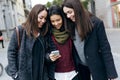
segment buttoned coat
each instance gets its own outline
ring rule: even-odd
[[[91,75],[93,80],[106,80],[116,78],[118,76],[115,68],[113,57],[113,54],[112,56],[110,45],[108,40],[107,37],[105,30],[105,27],[103,21],[94,16],[93,17],[92,15],[91,20],[93,24],[93,26],[94,26],[92,31],[88,33],[87,37],[85,38],[84,51],[85,56],[88,68],[89,68]],[[77,63],[79,63],[79,60],[77,60]]]

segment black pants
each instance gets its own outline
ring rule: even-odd
[[[81,78],[81,80],[91,80],[89,68],[86,66],[80,64],[79,67],[79,75]]]
[[[0,41],[2,44],[2,48],[4,48],[4,45],[3,40],[0,40]]]

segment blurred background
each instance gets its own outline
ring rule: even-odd
[[[0,29],[1,30],[3,34],[5,39],[9,39],[11,35],[13,28],[18,25],[24,22],[28,15],[32,7],[36,4],[40,3],[45,5],[49,8],[50,6],[54,4],[61,5],[61,4],[63,0],[0,0]],[[106,27],[107,28],[120,28],[120,0],[81,0],[81,1],[86,9],[94,14],[98,17],[103,20]]]
[[[7,64],[7,47],[12,34],[14,28],[24,22],[29,14],[29,13],[31,9],[34,5],[39,3],[44,4],[48,9],[51,5],[58,4],[56,5],[61,5],[63,0],[0,0],[0,32],[1,30],[3,35],[4,40],[4,44],[5,48],[2,48],[1,42],[0,45],[0,62],[1,64],[2,62],[4,69]],[[111,47],[117,70],[118,74],[120,75],[120,42],[120,0],[81,0],[81,1],[86,9],[91,12],[99,18],[104,21],[106,31]],[[12,80],[9,76],[8,77],[5,71],[4,71],[2,76],[0,76],[0,80]],[[116,79],[119,80],[120,80],[120,78]]]

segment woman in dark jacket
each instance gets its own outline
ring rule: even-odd
[[[64,0],[63,5],[63,10],[67,17],[68,18],[75,24],[73,27],[69,27],[68,25],[68,30],[69,30],[75,45],[75,47],[80,59],[79,70],[80,74],[82,78],[82,80],[90,80],[90,73],[91,75],[93,80],[109,80],[107,79],[114,80],[118,76],[116,71],[114,63],[113,58],[110,47],[105,31],[104,25],[102,21],[96,17],[92,15],[90,17],[90,15],[83,7],[80,1],[78,0]]]
[[[22,26],[18,26],[20,36],[20,46],[18,45],[18,41],[16,32],[15,30],[12,36],[11,40],[9,44],[8,51],[8,66],[6,68],[7,73],[15,80],[54,80],[54,71],[53,73],[54,66],[51,66],[55,64],[53,64],[49,57],[49,53],[53,50],[55,50],[55,47],[49,36],[48,31],[48,27],[46,22],[47,16],[47,10],[45,6],[40,4],[36,4],[32,9],[26,21]]]

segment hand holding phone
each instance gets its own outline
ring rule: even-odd
[[[51,60],[54,61],[55,61],[62,56],[60,55],[59,50],[54,50],[56,51],[52,51],[50,55],[49,55]]]

